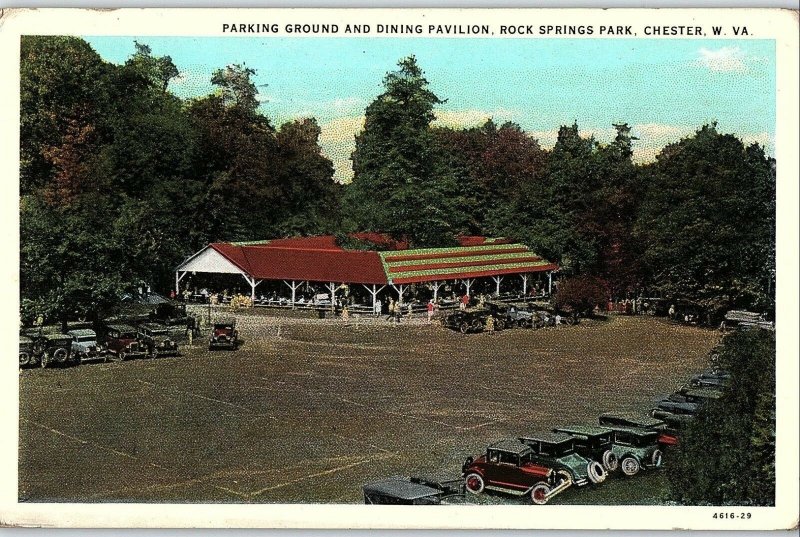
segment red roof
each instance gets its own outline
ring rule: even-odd
[[[338,245],[334,236],[297,237],[264,241],[233,243],[213,243],[209,246],[250,276],[260,280],[284,280],[373,284],[410,283],[527,273],[555,270],[559,267],[536,255],[525,245],[513,243],[506,239],[489,239],[477,236],[462,236],[457,247],[408,250],[407,242],[394,240],[383,234],[371,233],[352,234],[354,238],[368,241],[387,247],[389,251],[347,250]]]

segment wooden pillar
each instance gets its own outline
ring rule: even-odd
[[[491,278],[495,281],[496,285],[496,296],[499,296],[500,292],[500,284],[503,278],[503,276],[494,276]]]
[[[548,295],[552,295],[552,271],[549,271],[548,274]]]
[[[282,282],[287,285],[291,290],[291,305],[292,309],[295,309],[296,299],[296,291],[304,282],[297,283],[294,279],[290,283],[285,280]]]
[[[186,274],[187,272],[183,271],[185,272],[176,271],[175,276],[175,288],[176,298],[179,296],[180,292],[179,284],[180,282]]]
[[[384,285],[376,289],[377,286],[374,284],[372,284],[371,288],[364,284],[361,285],[371,294],[372,298],[372,311],[374,315],[377,299],[377,294],[386,286]]]
[[[528,274],[520,274],[520,276],[523,282],[523,296],[524,298],[527,294],[527,290]]]
[[[432,282],[433,294],[433,298],[434,302],[436,302],[438,298],[438,291],[441,286],[445,284],[443,283],[445,282],[436,281]]]
[[[329,282],[326,286],[328,289],[331,302],[331,311],[335,313],[335,298],[336,284],[333,282]]]
[[[471,297],[471,287],[472,285],[475,281],[475,279],[461,279],[462,283],[466,286],[466,295]]]

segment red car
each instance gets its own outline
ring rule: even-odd
[[[137,339],[137,331],[134,327],[127,325],[107,325],[106,344],[107,352],[120,360],[136,358],[144,358],[147,354],[147,348]]]
[[[507,439],[489,445],[485,453],[476,458],[470,457],[466,460],[462,468],[462,474],[465,480],[465,487],[468,492],[478,494],[488,489],[517,496],[529,495],[534,504],[543,505],[553,497],[572,485],[572,478],[564,471],[556,471],[551,468],[531,461],[532,449],[516,439]]]
[[[236,328],[235,320],[228,320],[214,323],[209,342],[209,351],[219,347],[235,350],[238,344],[238,332]]]

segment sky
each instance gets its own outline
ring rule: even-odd
[[[382,80],[403,56],[415,55],[434,93],[447,102],[435,109],[439,126],[472,127],[492,118],[498,123],[513,120],[546,148],[553,146],[559,126],[578,122],[581,133],[606,143],[614,138],[613,123],[628,123],[639,140],[634,142],[634,159],[638,162],[651,162],[663,146],[692,134],[704,124],[716,121],[721,132],[734,134],[747,143],[758,142],[774,155],[775,119],[775,48],[772,40],[592,39],[505,39],[242,37],[112,37],[84,37],[105,60],[122,64],[134,51],[134,40],[150,45],[155,56],[169,55],[181,73],[168,86],[178,97],[201,97],[215,91],[210,81],[212,71],[236,63],[255,69],[261,110],[275,125],[305,117],[315,117],[323,130],[319,141],[325,154],[334,162],[337,179],[347,181],[352,177],[349,156],[355,146],[354,136],[362,127],[365,107],[383,91]]]

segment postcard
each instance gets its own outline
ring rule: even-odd
[[[236,9],[11,10],[0,12],[3,107],[3,348],[0,519],[10,526],[133,527],[683,529],[784,529],[798,527],[798,13],[774,9]]]

